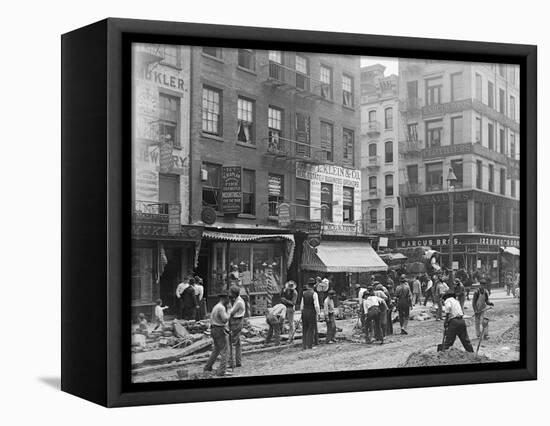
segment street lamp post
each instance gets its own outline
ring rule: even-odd
[[[453,262],[453,252],[454,238],[453,234],[454,222],[454,185],[457,180],[452,168],[449,168],[449,172],[446,180],[448,184],[449,202],[449,253],[450,275],[450,283],[452,283],[454,279]]]

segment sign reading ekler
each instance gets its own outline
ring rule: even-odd
[[[346,168],[334,165],[329,165],[323,164],[319,165],[315,165],[299,162],[296,163],[296,177],[309,180],[345,186],[347,187],[360,188],[361,186],[361,174],[359,170],[355,169]]]

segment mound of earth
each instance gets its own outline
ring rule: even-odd
[[[504,332],[498,337],[498,341],[501,343],[506,343],[519,342],[520,337],[519,324],[520,323],[516,323]]]
[[[417,351],[410,354],[405,363],[401,364],[400,367],[419,367],[439,365],[468,364],[484,363],[497,362],[483,355],[476,356],[474,353],[470,353],[453,347],[447,350],[439,352],[430,350],[431,351]]]

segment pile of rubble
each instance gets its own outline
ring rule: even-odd
[[[519,323],[515,323],[514,325],[509,328],[504,332],[497,338],[498,343],[514,343],[518,344],[520,339],[520,336]]]
[[[350,299],[341,302],[338,307],[338,310],[336,314],[336,319],[343,319],[354,318],[359,315],[360,306],[359,299]]]
[[[477,356],[473,353],[466,352],[457,348],[451,347],[450,349],[438,352],[434,349],[431,349],[427,351],[418,351],[411,353],[405,362],[398,367],[419,367],[443,365],[466,364],[488,363],[497,362],[483,355],[479,355]]]

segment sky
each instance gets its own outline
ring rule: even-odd
[[[361,57],[361,66],[367,66],[377,64],[381,64],[386,66],[385,75],[398,74],[398,63],[397,58],[379,57]]]

